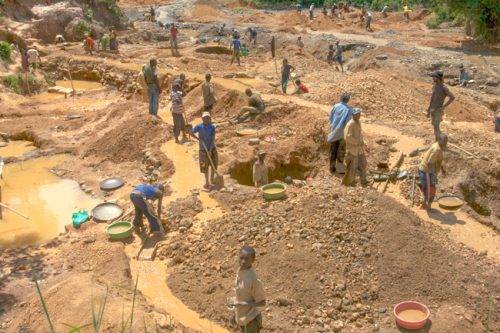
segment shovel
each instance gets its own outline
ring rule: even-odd
[[[191,135],[202,144],[203,148],[205,151],[209,160],[210,164],[216,175],[215,174],[214,184],[216,189],[218,190],[224,187],[224,181],[223,176],[219,174],[217,169],[216,169],[210,154],[204,142],[200,140],[197,136],[196,136],[192,134]]]

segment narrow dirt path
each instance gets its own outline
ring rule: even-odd
[[[156,308],[184,326],[201,332],[220,333],[228,333],[226,329],[201,317],[194,311],[190,309],[179,299],[174,295],[167,284],[169,272],[168,266],[163,261],[139,261],[133,258],[137,252],[137,246],[129,246],[128,252],[132,274],[135,279],[139,273],[138,288],[145,298]],[[197,221],[191,230],[197,233],[201,233],[202,225],[212,219],[222,216],[223,212],[217,201],[210,197],[207,192],[201,191],[204,180],[199,170],[195,157],[198,150],[197,144],[193,142],[181,145],[176,144],[174,140],[170,140],[161,147],[162,152],[174,163],[175,172],[169,184],[173,192],[166,200],[167,204],[180,198],[185,198],[194,191],[199,192],[199,197],[203,206],[203,211],[196,216]],[[166,123],[173,124],[167,107],[160,111],[160,115]]]

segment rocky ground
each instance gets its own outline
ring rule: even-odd
[[[365,33],[355,13],[334,21],[318,12],[313,22],[294,12],[255,9],[241,1],[119,1],[121,12],[109,2],[77,1],[32,1],[5,4],[0,25],[0,38],[23,45],[38,45],[43,65],[35,74],[37,95],[25,96],[0,86],[0,132],[2,140],[28,140],[38,149],[21,157],[6,158],[6,164],[64,152],[74,157],[54,170],[59,176],[77,180],[86,193],[130,207],[127,194],[137,181],[165,181],[170,185],[164,209],[167,238],[159,244],[156,261],[167,264],[167,271],[140,265],[134,256],[142,242],[137,236],[124,243],[107,241],[102,224],[89,223],[83,231],[72,231],[45,244],[0,250],[0,332],[45,332],[47,327],[31,278],[37,277],[59,332],[65,330],[63,323],[84,325],[91,320],[91,298],[109,294],[103,331],[116,332],[130,312],[135,280],[159,276],[158,290],[148,290],[146,281],[140,281],[135,306],[134,332],[156,327],[158,331],[211,331],[190,313],[169,306],[174,297],[212,323],[230,330],[226,300],[232,296],[237,252],[243,244],[253,245],[257,251],[256,267],[264,284],[269,302],[264,311],[264,332],[344,332],[397,331],[391,309],[400,300],[415,299],[426,303],[432,311],[432,323],[425,332],[494,332],[500,329],[497,312],[499,203],[498,140],[491,121],[499,105],[499,48],[483,46],[464,36],[458,28],[427,30],[424,15],[404,25],[398,12],[383,20],[376,12],[373,33]],[[428,216],[417,209],[419,194],[411,208],[412,177],[393,183],[381,194],[384,184],[376,183],[368,188],[342,188],[338,176],[328,173],[327,113],[342,91],[352,92],[351,105],[363,108],[365,139],[370,149],[368,160],[370,173],[389,173],[389,167],[402,151],[406,155],[401,169],[414,174],[424,149],[432,143],[432,129],[424,114],[432,87],[429,72],[442,68],[457,100],[448,108],[443,126],[454,146],[446,155],[447,175],[440,177],[438,192],[462,195],[467,204],[458,212],[436,211]],[[218,100],[212,113],[218,128],[217,145],[227,188],[207,196],[197,182],[196,145],[190,142],[174,152],[186,154],[189,164],[169,150],[172,138],[168,94],[173,77],[184,72],[189,80],[185,102],[188,123],[197,123],[202,110],[201,84],[207,71],[213,75]],[[295,178],[284,201],[264,202],[258,190],[251,187],[251,166],[258,150],[267,150],[271,179]],[[215,29],[223,22],[243,33],[248,26],[258,26],[260,40],[240,66],[230,66],[229,35],[218,40]],[[312,93],[298,97],[280,93],[275,64],[268,51],[271,35],[277,38],[278,65],[282,58],[288,58]],[[101,32],[113,25],[119,29],[120,52],[85,55],[80,43],[81,31],[76,28],[83,19],[92,31]],[[161,118],[149,117],[140,69],[152,57],[158,57],[162,87]],[[229,122],[247,102],[243,91],[249,87],[263,95],[267,112],[243,124],[234,125]],[[49,87],[68,78],[102,83],[101,88],[60,99],[46,92]],[[151,4],[157,7],[157,17],[164,23],[179,21],[181,57],[173,57],[168,47],[168,34],[158,24],[142,19]],[[339,38],[344,46],[347,72],[341,73],[325,62],[328,45]],[[110,176],[122,177],[128,185],[111,195],[100,192],[99,181]],[[474,82],[468,88],[456,87],[457,67],[462,63],[471,71]],[[19,73],[19,55],[13,54],[11,63],[2,62],[1,77]],[[51,44],[54,35],[63,31],[68,41],[64,46]],[[295,42],[299,35],[304,39],[305,53],[299,54]],[[175,175],[184,174],[188,167],[194,177],[178,180]],[[255,135],[239,136],[239,130],[253,129]],[[216,207],[222,214],[203,215]],[[84,19],[89,10],[94,14],[91,21]],[[167,284],[174,296],[163,291]]]

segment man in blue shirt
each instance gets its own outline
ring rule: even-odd
[[[332,174],[336,172],[336,163],[338,160],[341,164],[342,160],[340,154],[339,155],[340,148],[343,142],[344,134],[344,129],[352,117],[352,108],[348,104],[350,99],[350,95],[346,92],[342,93],[340,98],[341,102],[337,104],[332,108],[329,119],[330,125],[330,131],[327,140],[330,145],[330,171]]]
[[[208,190],[214,182],[215,172],[218,166],[218,156],[215,144],[216,127],[211,122],[211,116],[209,112],[203,112],[202,117],[203,123],[194,127],[192,131],[194,133],[198,133],[198,139],[200,144],[199,151],[199,158],[200,170],[205,176],[205,183],[204,188]],[[209,169],[211,169],[210,178],[209,175]]]
[[[162,234],[162,229],[160,224],[162,200],[164,193],[164,186],[161,184],[138,184],[133,190],[130,195],[130,197],[135,209],[135,215],[133,224],[138,234],[143,226],[142,218],[144,214],[148,220],[151,234]],[[151,212],[146,200],[154,201],[158,200],[157,217]]]
[[[238,63],[238,66],[241,66],[240,61],[241,47],[241,43],[239,37],[239,35],[235,35],[233,38],[231,45],[232,50],[233,48],[233,53],[231,61],[231,66],[236,58],[237,61]]]

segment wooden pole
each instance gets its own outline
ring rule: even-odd
[[[76,91],[74,87],[74,83],[72,79],[71,71],[70,66],[71,58],[68,62],[68,72],[71,84],[72,89],[72,93],[73,99],[74,100],[76,93]]]
[[[0,207],[6,208],[7,209],[24,218],[29,220],[29,217],[28,217],[12,208],[0,202]]]
[[[0,220],[3,219],[2,208],[0,205]],[[0,185],[0,204],[2,200],[2,188]]]

